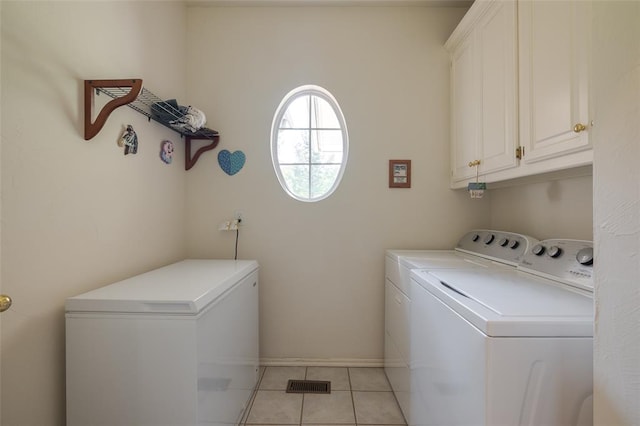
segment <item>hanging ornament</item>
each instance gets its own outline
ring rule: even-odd
[[[174,143],[168,140],[165,140],[161,142],[160,157],[163,162],[167,164],[171,164],[173,156],[174,148]]]
[[[138,139],[136,133],[131,125],[127,125],[121,137],[118,142],[118,146],[124,146],[124,155],[131,154],[136,154],[138,147]]]
[[[470,182],[468,185],[468,190],[470,194],[471,198],[482,198],[486,189],[486,182],[479,182],[479,171],[478,169],[481,162],[480,160],[475,160],[468,163],[469,167],[476,167],[476,182]]]
[[[218,160],[219,164],[223,171],[229,175],[233,175],[239,172],[243,167],[245,163],[246,158],[245,154],[241,151],[236,151],[232,153],[227,150],[221,150],[218,155]]]

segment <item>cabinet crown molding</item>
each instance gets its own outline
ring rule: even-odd
[[[466,38],[473,29],[477,23],[491,7],[492,4],[501,1],[510,1],[515,2],[515,0],[475,0],[474,2],[445,43],[445,48],[449,51],[453,50],[460,42]]]

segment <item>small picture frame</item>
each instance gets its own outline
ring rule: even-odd
[[[389,160],[389,188],[411,188],[411,160]]]

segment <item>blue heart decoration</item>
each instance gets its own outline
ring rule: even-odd
[[[236,151],[232,153],[227,150],[221,150],[218,154],[218,161],[220,166],[223,171],[229,175],[233,175],[240,171],[243,167],[245,163],[246,158],[245,154],[241,151]]]

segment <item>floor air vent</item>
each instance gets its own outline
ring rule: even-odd
[[[327,394],[331,393],[331,381],[296,380],[289,379],[286,391],[288,393],[306,393]]]

